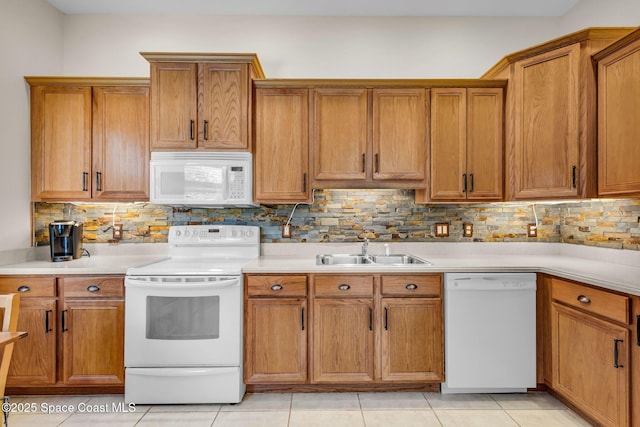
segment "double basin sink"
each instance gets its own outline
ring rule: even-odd
[[[411,265],[415,264],[430,265],[432,264],[430,262],[412,255],[404,254],[374,255],[354,254],[322,254],[316,256],[316,265],[360,265],[364,264],[375,265]]]

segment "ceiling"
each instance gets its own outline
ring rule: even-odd
[[[562,16],[581,0],[355,0],[107,0],[48,0],[52,5],[65,14],[195,14],[240,15],[353,16]]]

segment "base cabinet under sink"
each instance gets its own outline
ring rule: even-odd
[[[286,388],[290,390],[371,389],[384,384],[410,388],[431,385],[437,388],[444,378],[442,284],[442,274],[329,274],[287,275],[247,274],[245,293],[245,358],[244,377],[249,390],[265,390]]]

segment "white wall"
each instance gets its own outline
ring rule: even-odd
[[[570,33],[587,27],[608,26],[626,26],[635,27],[640,26],[640,0],[580,0],[565,16],[561,18],[561,27],[564,33]]]
[[[63,26],[62,14],[43,0],[0,0],[0,57],[2,61],[0,68],[0,136],[0,223],[2,227],[0,238],[0,250],[5,250],[29,247],[31,243],[30,164],[29,95],[28,86],[24,79],[24,75],[59,75],[63,69]]]
[[[559,35],[558,18],[421,18],[415,17],[393,18],[361,17],[272,17],[165,15],[150,16],[94,15],[65,16],[65,73],[69,75],[121,75],[148,76],[148,63],[137,53],[141,51],[242,52],[256,52],[268,78],[475,78],[482,74],[506,54],[555,37]]]

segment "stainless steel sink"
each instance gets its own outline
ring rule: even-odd
[[[348,254],[325,254],[316,256],[316,265],[348,265],[371,264],[398,265],[407,265],[414,264],[431,265],[430,262],[412,255],[404,254],[376,255]]]
[[[353,254],[328,254],[324,255],[316,255],[316,265],[347,265],[368,264],[372,263],[371,257],[369,255]]]
[[[372,255],[371,257],[374,263],[379,264],[396,265],[419,264],[431,265],[431,263],[427,261],[412,255],[404,254],[392,254],[388,255]]]

